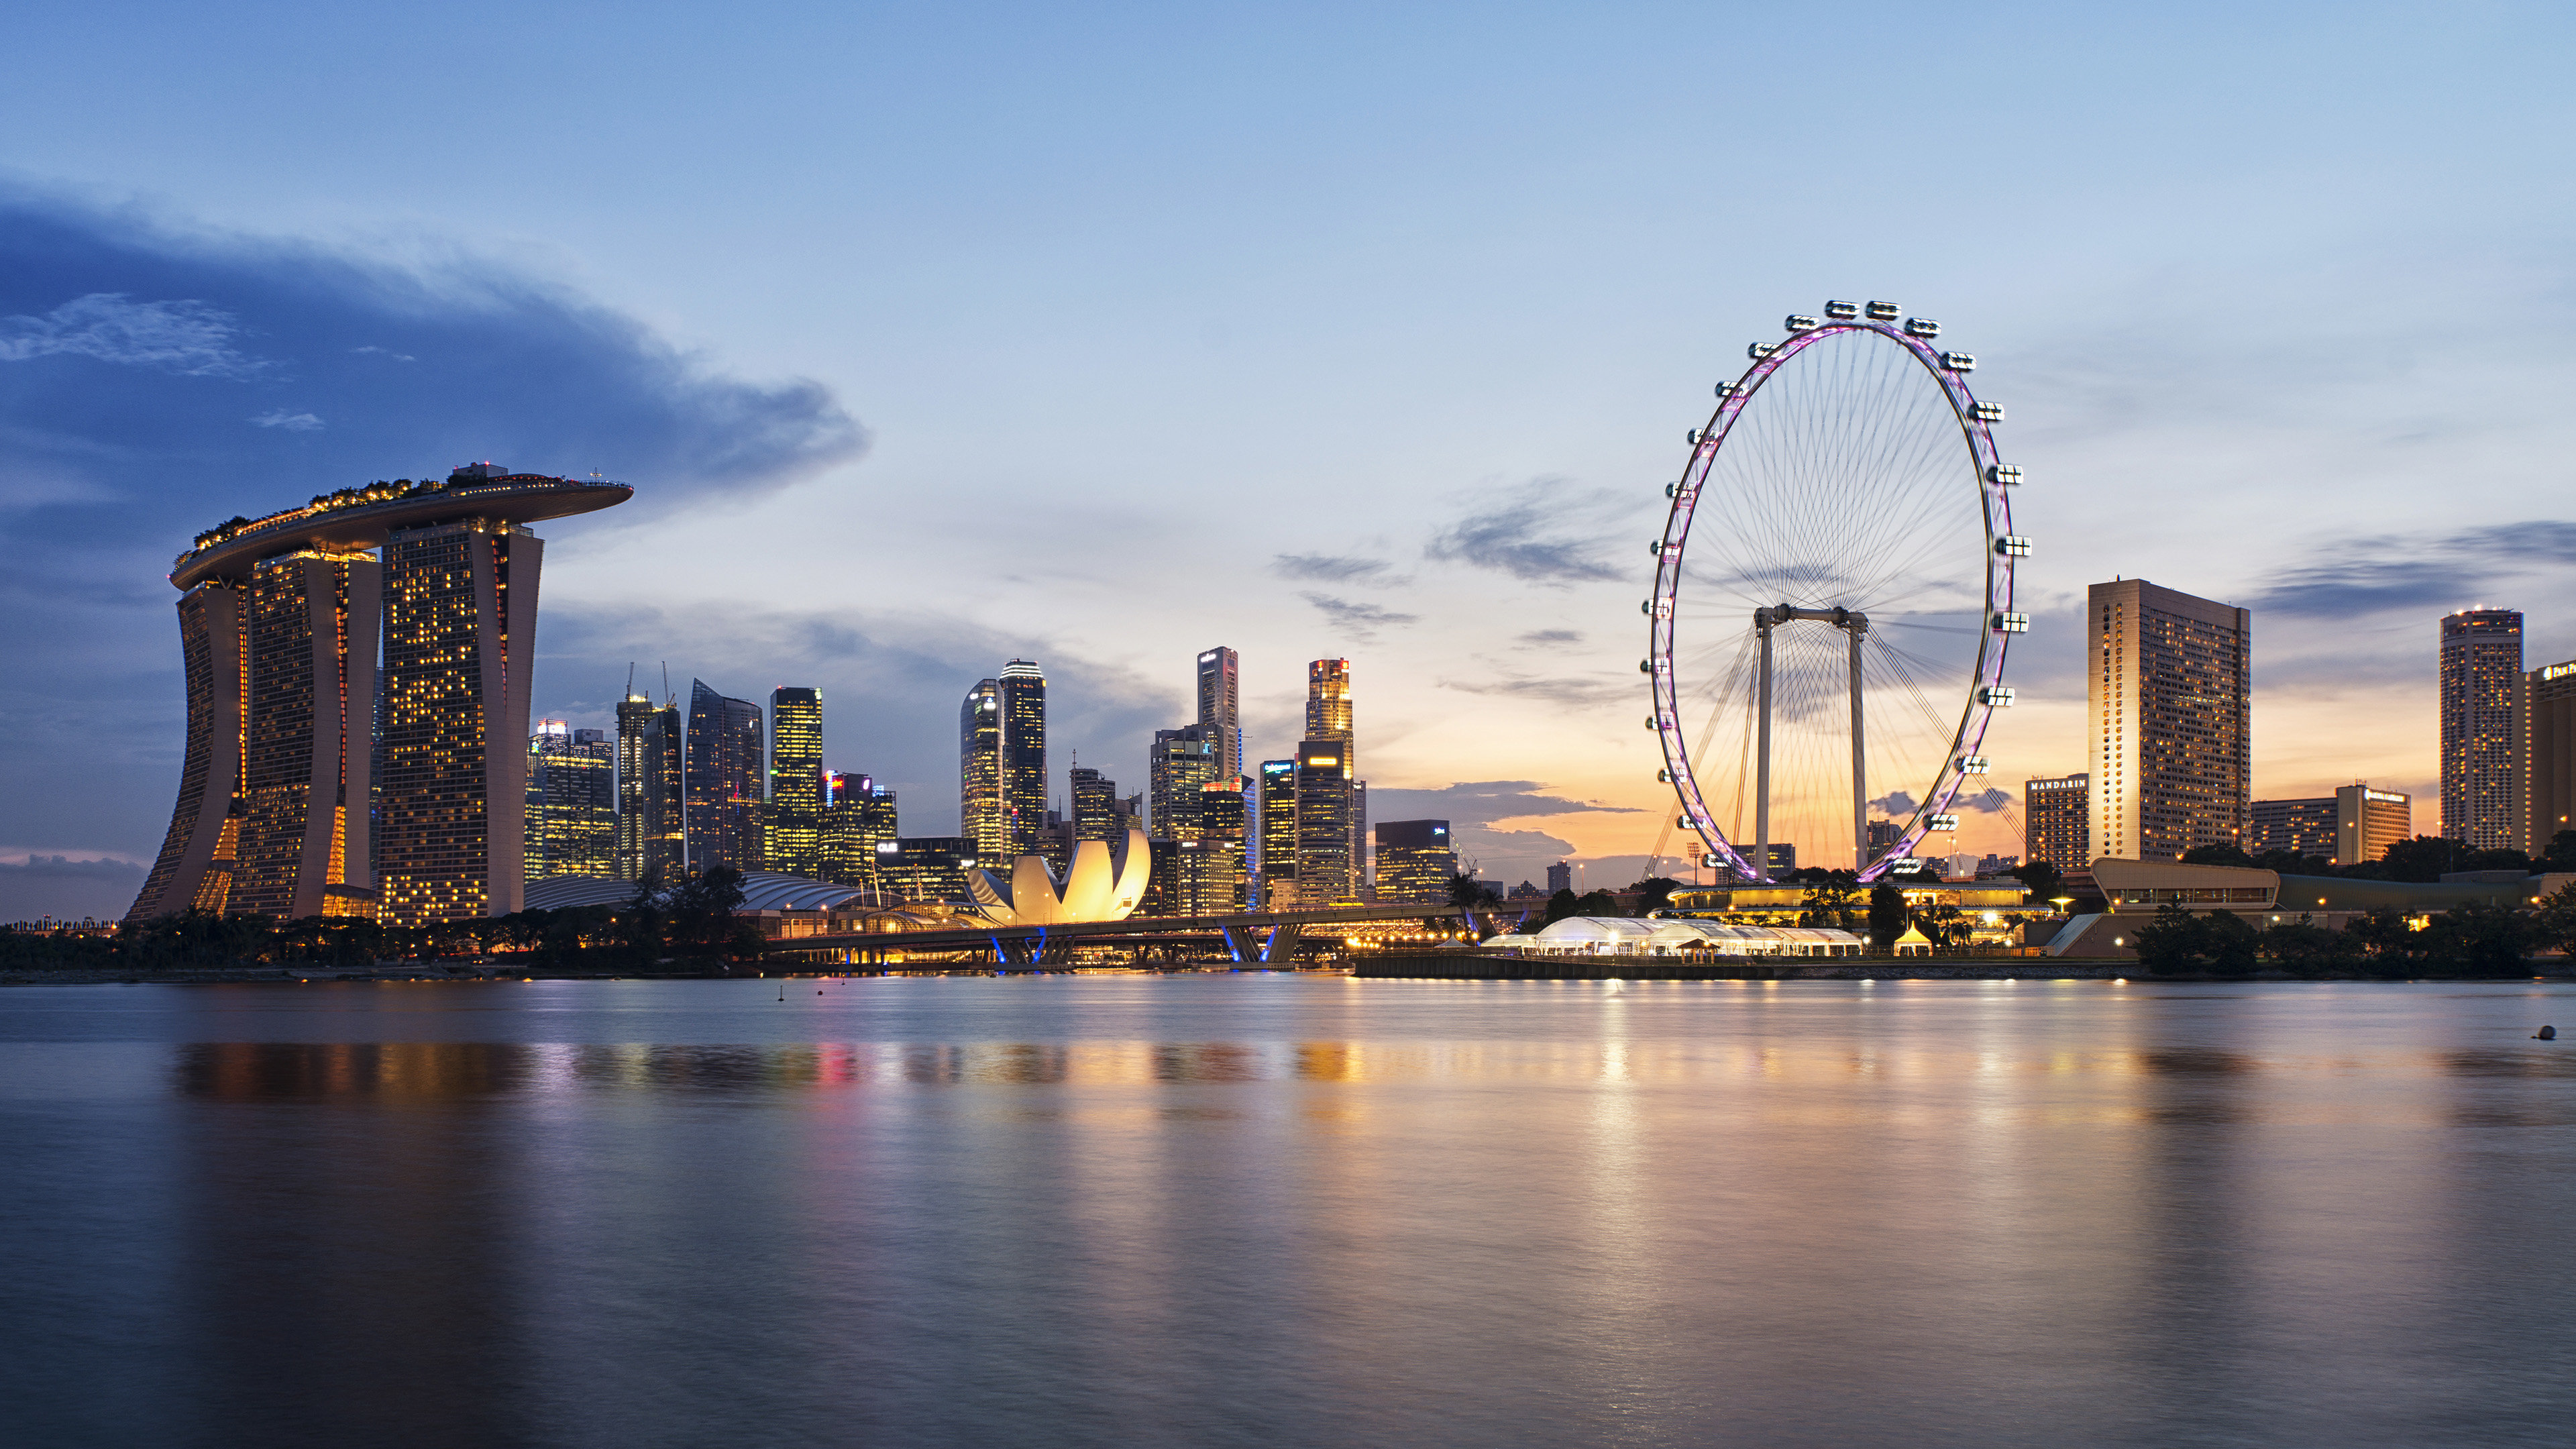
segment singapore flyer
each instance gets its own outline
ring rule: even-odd
[[[1674,824],[1703,842],[1702,865],[1741,881],[1767,881],[1792,864],[1854,870],[1864,883],[1881,878],[1932,837],[1956,832],[1959,796],[1985,790],[1984,740],[1994,711],[2012,703],[2003,668],[2011,636],[2028,628],[2014,604],[2014,566],[2031,544],[2012,530],[2010,500],[2021,473],[2000,460],[1993,435],[2004,409],[1972,395],[1973,356],[1939,346],[1940,325],[1891,303],[1831,301],[1820,316],[1789,315],[1782,341],[1752,343],[1743,375],[1718,387],[1714,414],[1686,436],[1690,451],[1659,539],[1653,595],[1647,599],[1654,728],[1680,809]]]

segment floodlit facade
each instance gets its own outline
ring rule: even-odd
[[[850,886],[880,886],[880,848],[900,835],[896,791],[877,788],[871,777],[826,771],[820,834],[823,869],[820,879]]]
[[[1004,859],[1012,853],[1010,819],[1003,789],[1002,749],[1004,730],[999,680],[989,678],[979,681],[960,704],[960,835],[973,843],[970,853],[989,859]]]
[[[1242,731],[1240,726],[1239,659],[1236,650],[1221,646],[1200,652],[1196,661],[1197,724],[1212,730],[1216,751],[1216,777],[1231,777],[1243,773]]]
[[[1276,908],[1284,896],[1293,901],[1297,842],[1295,759],[1262,761],[1254,780],[1253,871],[1258,888],[1256,901],[1265,908]]]
[[[2576,829],[2576,661],[2548,665],[2527,675],[2525,698],[2525,773],[2528,802],[2527,851],[2536,857],[2547,851],[2558,831]]]
[[[1350,742],[1338,739],[1310,739],[1300,744],[1295,769],[1296,898],[1301,905],[1315,907],[1358,902],[1358,880],[1354,869]]]
[[[763,718],[759,706],[748,700],[726,697],[699,680],[692,680],[685,758],[687,869],[698,874],[720,865],[747,872],[763,867],[762,812]]]
[[[2025,858],[2051,865],[2062,872],[2083,869],[2090,864],[2090,777],[2084,773],[2067,776],[2026,780],[2024,794]]]
[[[526,800],[526,879],[532,881],[563,875],[613,876],[617,840],[616,747],[599,730],[570,730],[562,720],[541,721],[529,741]]]
[[[769,737],[768,810],[763,829],[763,852],[771,871],[818,879],[822,871],[821,822],[823,786],[822,741],[823,701],[818,688],[784,686],[773,689]]]
[[[376,914],[402,925],[515,910],[523,885],[528,695],[542,547],[525,523],[612,506],[632,495],[626,484],[572,481],[476,463],[439,482],[402,480],[317,496],[307,505],[209,530],[173,563],[189,692],[189,743],[173,825],[131,913],[142,918],[190,908],[284,916]]]
[[[1149,835],[1156,839],[1181,840],[1196,839],[1200,827],[1197,818],[1198,799],[1203,786],[1219,778],[1220,742],[1215,728],[1196,724],[1154,732],[1149,761]]]
[[[1046,753],[1046,680],[1041,668],[1032,661],[1013,659],[1001,671],[998,682],[1002,714],[1001,773],[1003,803],[1008,815],[1013,854],[1039,854],[1055,858],[1045,837],[1049,799]]]
[[[1141,830],[1114,844],[1095,841],[1078,841],[1070,865],[1060,880],[1044,858],[1030,853],[1014,860],[1007,878],[991,868],[966,871],[967,890],[983,917],[1000,925],[1045,925],[1070,922],[1122,920],[1136,910],[1146,890],[1151,850]]]
[[[2333,862],[2337,867],[2382,860],[2390,847],[2413,837],[2410,797],[2404,793],[2379,790],[2364,784],[2339,787],[2336,793],[2336,834]]]
[[[2474,609],[2446,616],[2441,620],[2440,659],[2442,834],[2475,849],[2528,849],[2530,832],[2523,768],[2523,616],[2516,610]]]
[[[629,694],[617,706],[617,845],[614,870],[618,879],[640,880],[654,870],[665,878],[675,877],[685,861],[683,762],[684,736],[680,712],[675,706],[655,706],[647,696]]]
[[[2195,845],[2245,845],[2250,836],[2250,612],[2134,579],[2092,585],[2088,591],[2088,740],[2091,822],[2089,848],[2097,857],[2177,859]]]
[[[1447,905],[1450,898],[1451,881],[1458,869],[1447,820],[1418,820],[1380,823],[1374,830],[1378,870],[1375,893],[1381,903],[1415,903]]]

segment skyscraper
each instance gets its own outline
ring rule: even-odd
[[[2089,869],[2093,857],[2090,845],[2090,776],[2077,774],[2069,776],[2026,780],[2024,797],[2025,853],[2029,860],[2046,863],[2062,871]],[[1891,834],[1898,828],[1890,821]]]
[[[560,720],[545,720],[530,737],[526,799],[526,878],[531,881],[564,875],[612,875],[616,861],[616,749],[598,729],[571,730]]]
[[[1123,840],[1124,811],[1120,811],[1115,782],[1106,778],[1098,770],[1076,765],[1069,772],[1069,788],[1073,813],[1074,836],[1077,841],[1090,840],[1113,844]]]
[[[819,688],[782,686],[774,689],[771,704],[768,814],[763,836],[767,869],[818,879],[822,868],[821,832],[822,794],[822,701]]]
[[[693,678],[685,750],[687,868],[698,874],[720,865],[744,871],[763,869],[762,820],[763,721],[760,707],[748,700],[727,697]]]
[[[1351,814],[1352,868],[1355,898],[1365,901],[1374,899],[1373,842],[1369,824],[1368,803],[1368,783],[1364,780],[1354,780],[1351,787]]]
[[[1150,810],[1149,832],[1152,838],[1171,840],[1196,839],[1198,830],[1197,814],[1198,794],[1204,785],[1217,778],[1221,744],[1216,729],[1205,724],[1155,731],[1149,762],[1148,794]]]
[[[2527,797],[2527,852],[2536,857],[2549,851],[2558,832],[2576,827],[2576,661],[2548,665],[2529,673],[2525,682],[2525,793]]]
[[[989,678],[977,682],[960,705],[961,782],[960,787],[960,836],[971,842],[971,853],[987,862],[1007,862],[1013,855],[1011,822],[1003,785],[1003,744],[1005,732],[999,681]]]
[[[1297,763],[1294,759],[1262,761],[1255,785],[1257,847],[1256,864],[1260,889],[1257,903],[1267,910],[1293,900],[1298,840],[1296,807]]]
[[[1377,897],[1381,902],[1447,905],[1450,900],[1451,882],[1458,870],[1447,820],[1419,820],[1381,823],[1374,830],[1378,861]]]
[[[899,826],[896,791],[877,788],[869,776],[826,771],[821,833],[822,866],[819,878],[837,884],[881,887],[879,847],[899,836]]]
[[[1235,650],[1221,646],[1201,652],[1196,661],[1197,723],[1215,732],[1217,777],[1230,779],[1243,773],[1243,760],[1239,698],[1239,660]]]
[[[367,780],[371,779],[371,708],[381,614],[381,566],[368,554],[308,548],[258,564],[248,590],[247,644],[249,707],[243,739],[243,809],[227,910],[282,918],[375,914],[369,867]]]
[[[2250,831],[2250,613],[2136,579],[2091,585],[2088,594],[2088,745],[2091,806],[2090,848],[2097,857],[2172,860],[2197,845],[2245,845]]]
[[[1044,836],[1049,799],[1049,778],[1046,759],[1046,678],[1037,663],[1013,658],[998,676],[1003,727],[1001,759],[1002,793],[1011,828],[1011,854],[1049,854]]]
[[[1198,831],[1195,839],[1181,843],[1179,866],[1183,915],[1222,914],[1244,909],[1247,903],[1245,783],[1240,777],[1228,777],[1203,784],[1197,809]]]
[[[279,914],[376,914],[400,924],[511,912],[521,901],[528,694],[542,546],[524,523],[612,506],[632,495],[628,485],[517,474],[488,463],[458,469],[444,482],[400,480],[338,491],[256,520],[236,520],[200,535],[173,568],[189,682],[189,750],[173,825],[133,913],[145,917],[187,908]]]
[[[1306,738],[1315,740],[1347,741],[1353,738],[1353,717],[1349,660],[1345,659],[1314,660],[1309,666],[1309,695],[1306,705],[1305,728]]]
[[[1300,744],[1295,773],[1296,851],[1296,898],[1301,905],[1312,907],[1357,902],[1357,882],[1353,871],[1350,748],[1347,740],[1310,739]]]
[[[638,880],[657,868],[666,879],[683,869],[685,796],[682,782],[683,732],[677,707],[656,707],[647,696],[629,694],[617,706],[617,847],[615,869],[619,879]]]
[[[2525,795],[2522,650],[2523,618],[2519,611],[2477,608],[2442,618],[2440,663],[2442,834],[2475,849],[2529,849],[2531,832]]]

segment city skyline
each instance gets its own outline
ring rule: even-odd
[[[1057,737],[1127,773],[1152,734],[1195,713],[1168,664],[1220,638],[1242,653],[1246,737],[1280,739],[1303,702],[1276,666],[1346,652],[1371,685],[1372,813],[1453,820],[1462,854],[1515,881],[1566,855],[1630,879],[1669,813],[1635,717],[1637,555],[1696,409],[1781,313],[1840,295],[1892,296],[1972,330],[2025,487],[2031,632],[2014,646],[2015,708],[1987,743],[1999,783],[2079,772],[2083,588],[2118,572],[2256,612],[2254,792],[2307,799],[2362,777],[2427,804],[2439,797],[2431,618],[2488,602],[2526,612],[2532,663],[2576,656],[2576,534],[2545,485],[2569,450],[2561,353],[2564,198],[2518,179],[2554,173],[2562,106],[2520,27],[2495,17],[2343,17],[2328,52],[2406,58],[2374,86],[2326,85],[2315,27],[2274,16],[2216,46],[2106,28],[1954,27],[1893,10],[1706,36],[1629,16],[1574,22],[1516,10],[1463,42],[1409,16],[1382,45],[1319,44],[1348,23],[1222,18],[1180,40],[1185,94],[1134,79],[1102,38],[1005,34],[972,47],[828,22],[792,57],[691,43],[686,86],[603,98],[611,119],[441,122],[372,104],[386,85],[443,85],[437,51],[398,50],[377,72],[317,71],[309,102],[369,116],[363,145],[234,101],[221,64],[159,30],[135,38],[117,84],[55,31],[28,37],[28,83],[1,101],[30,147],[0,205],[0,359],[27,445],[7,478],[16,635],[1,672],[26,743],[1,764],[0,868],[128,897],[154,857],[183,761],[184,678],[151,577],[186,534],[234,511],[482,456],[646,486],[626,516],[552,529],[536,709],[610,729],[627,660],[693,659],[738,692],[809,683],[836,701],[826,751],[927,802],[955,767],[935,718],[998,659],[1047,661]],[[1820,57],[1854,45],[1996,69],[2015,84],[1947,101],[2020,150],[1980,197],[1908,193],[1906,226],[1774,212],[1766,191],[1849,174],[1909,135],[1893,107],[1735,143]],[[715,153],[766,156],[777,133],[813,136],[835,184],[785,186],[772,167],[620,150],[679,114]],[[550,76],[588,37],[546,18],[476,60],[495,85]],[[1731,107],[1643,83],[1698,58],[1745,87]],[[706,194],[649,229],[624,225],[622,195],[644,185]],[[1681,194],[1670,183],[1722,148],[1759,184]],[[1570,98],[1579,126],[1544,125],[1508,103],[1537,85]],[[1416,45],[1461,61],[1394,88],[1379,68]],[[1967,812],[1962,849],[2016,850],[2001,812]],[[969,539],[992,566],[963,588],[947,551],[899,541]],[[1043,227],[992,225],[1005,194],[1057,208]],[[2511,486],[2425,490],[2435,460]],[[221,40],[303,52],[269,17]],[[646,55],[680,54],[664,20],[636,22]],[[1252,406],[1300,422],[1244,447]],[[2388,89],[2467,98],[2432,110],[2384,104]],[[1255,177],[1328,177],[1322,204]],[[1295,498],[1257,521],[1212,498]],[[1704,265],[1708,234],[1738,237],[1724,269]],[[602,185],[559,185],[566,147]],[[881,140],[934,137],[917,163]]]

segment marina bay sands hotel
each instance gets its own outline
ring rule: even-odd
[[[510,913],[522,904],[525,766],[542,543],[528,523],[605,508],[632,496],[627,484],[512,473],[488,462],[458,469],[443,481],[376,483],[257,520],[236,519],[199,537],[173,568],[187,691],[187,749],[172,825],[128,919],[145,919],[190,909],[289,918],[348,914],[406,924]]]

